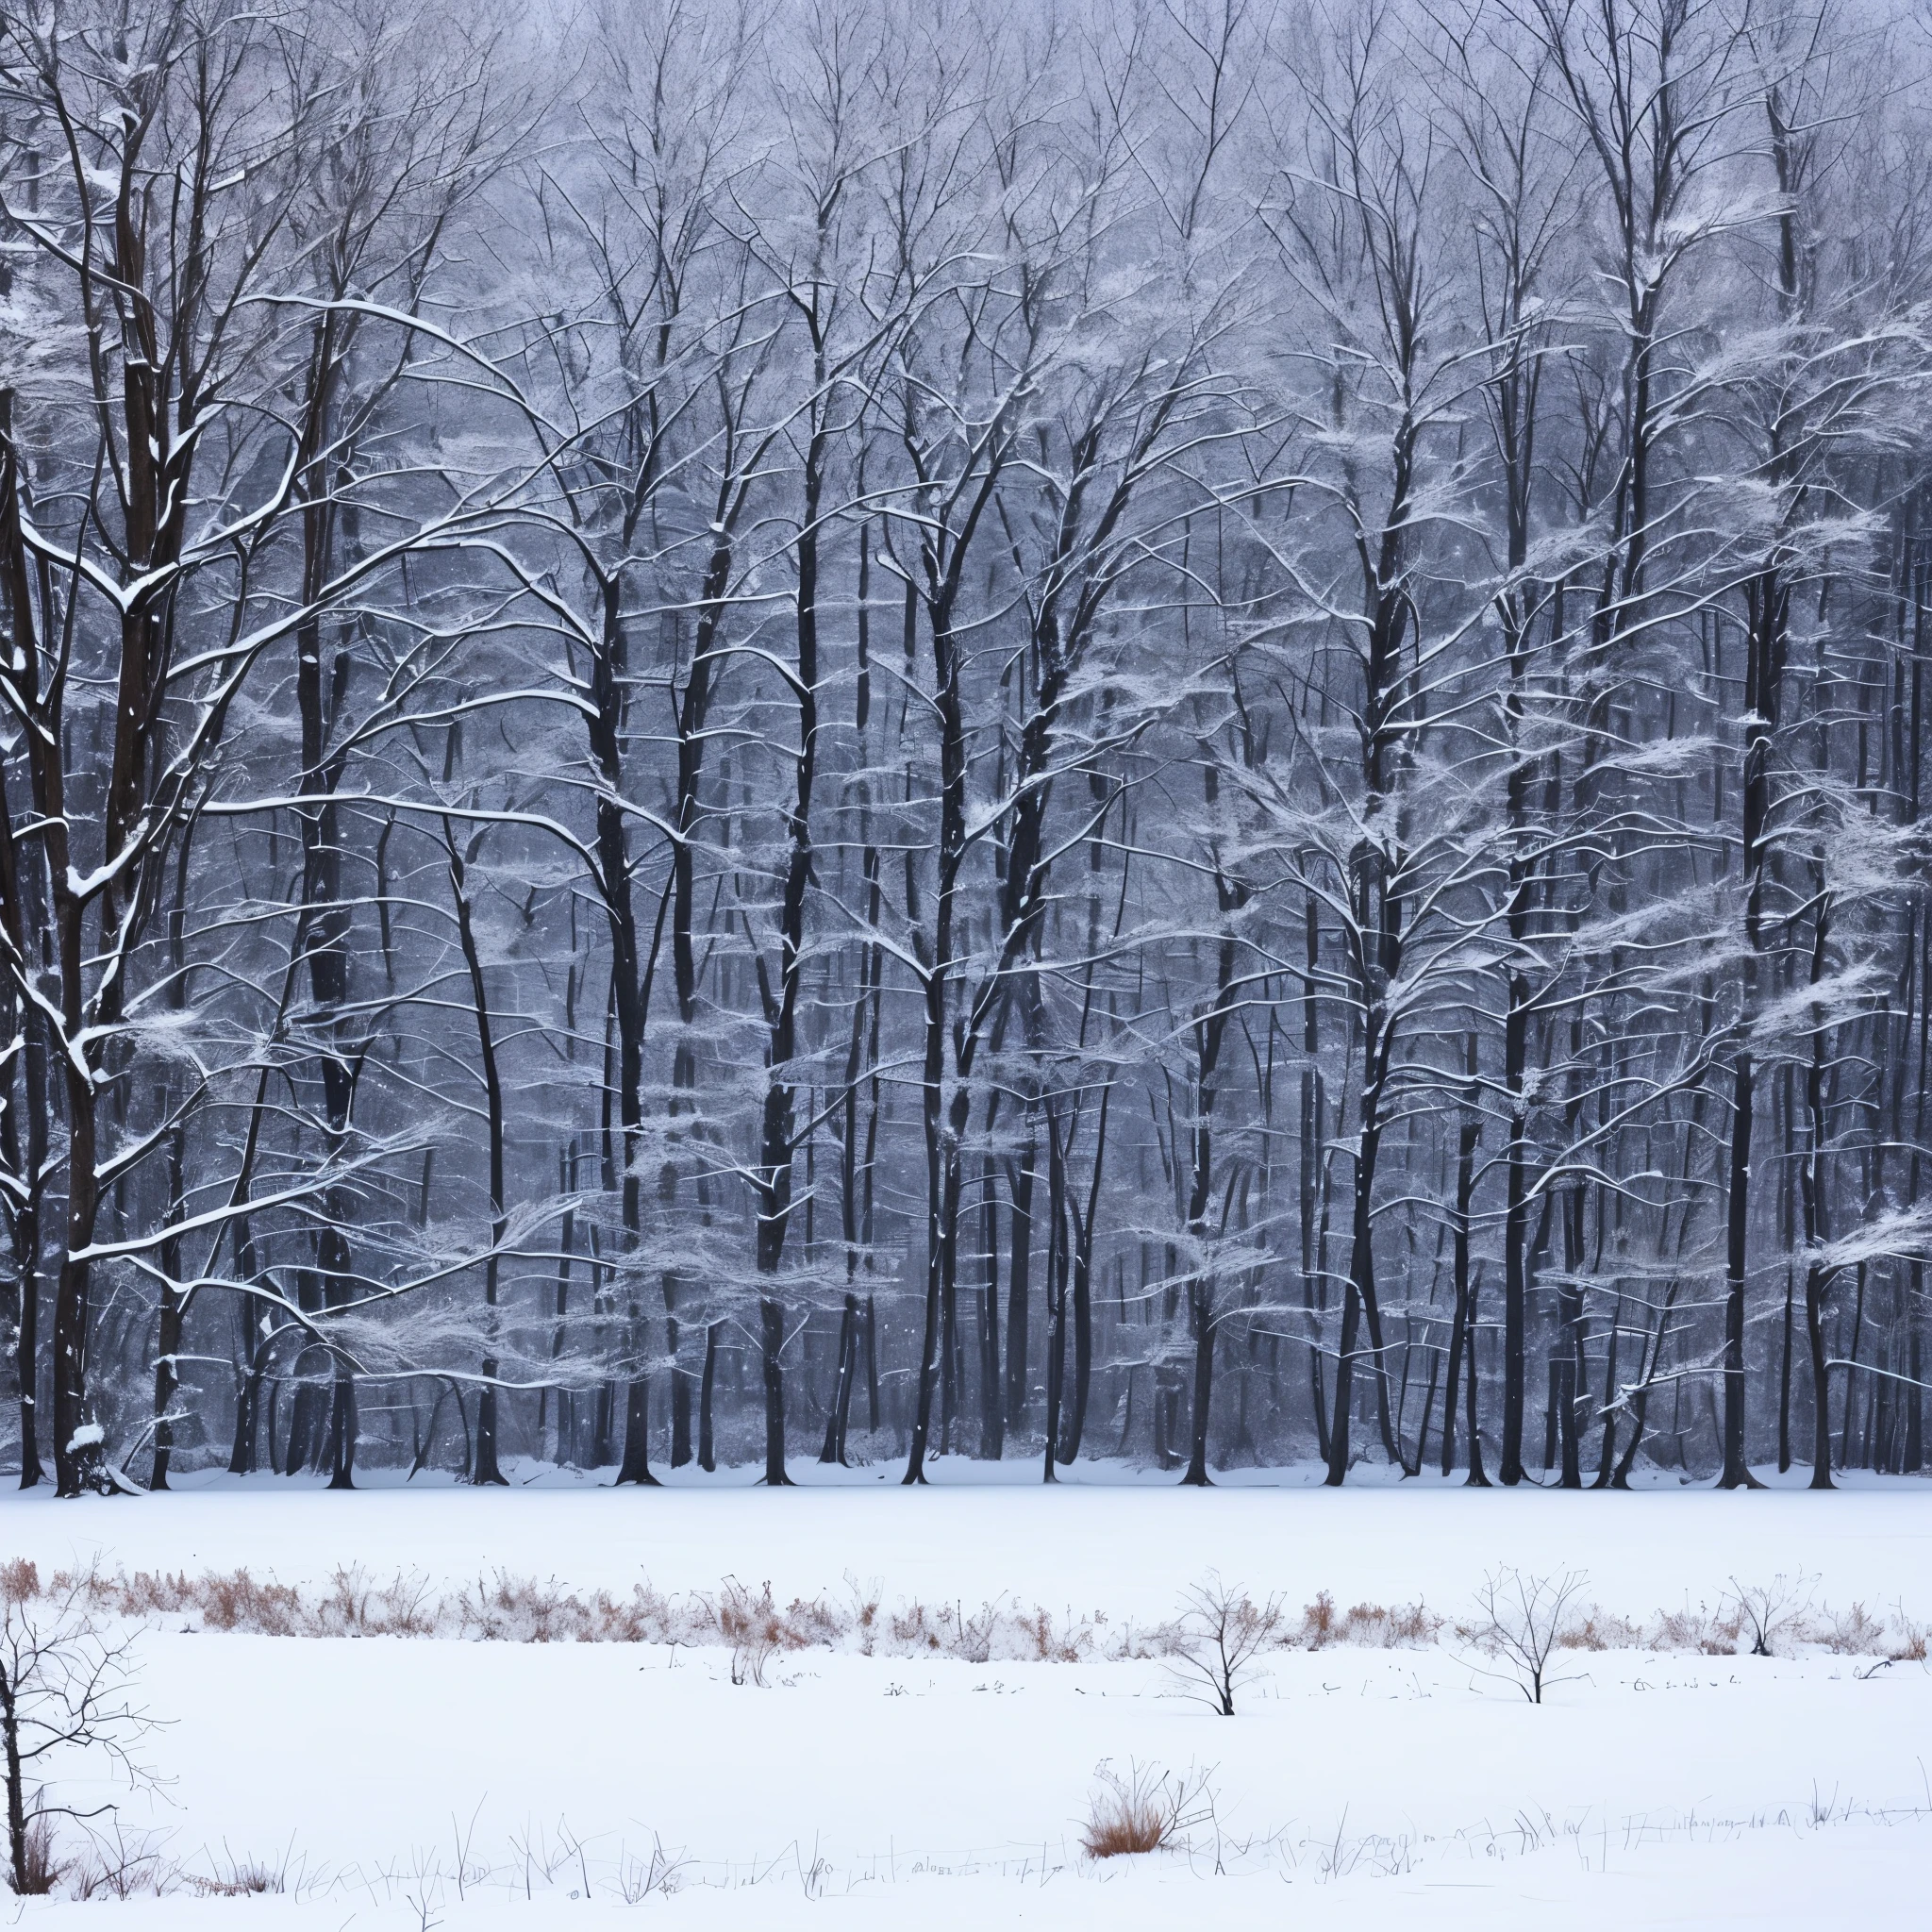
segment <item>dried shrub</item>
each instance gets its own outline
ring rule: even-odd
[[[473,1594],[462,1601],[462,1624],[466,1634],[484,1640],[546,1643],[588,1637],[577,1601],[553,1579],[541,1583],[530,1578],[516,1578],[500,1570],[489,1584],[479,1579]]]
[[[876,1579],[862,1590],[854,1576],[848,1571],[844,1579],[853,1606],[848,1624],[858,1642],[860,1655],[870,1657],[874,1654],[883,1590]]]
[[[1558,1632],[1556,1643],[1559,1649],[1597,1652],[1641,1648],[1643,1637],[1642,1629],[1631,1620],[1592,1606],[1576,1613],[1576,1620]]]
[[[698,1642],[717,1641],[709,1607],[696,1601],[681,1608],[645,1584],[635,1587],[630,1597],[619,1601],[601,1590],[583,1599],[551,1580],[542,1584],[499,1572],[490,1583],[479,1582],[455,1607],[454,1620],[463,1635],[486,1641],[530,1642]]]
[[[1300,1641],[1305,1648],[1319,1649],[1333,1639],[1336,1626],[1335,1604],[1329,1592],[1323,1591],[1304,1610]]]
[[[633,1856],[626,1850],[620,1854],[617,1880],[618,1890],[626,1904],[636,1905],[654,1895],[667,1899],[682,1889],[689,1857],[668,1853],[654,1833],[653,1849],[647,1857]]]
[[[274,1858],[253,1857],[238,1858],[225,1849],[221,1862],[211,1862],[211,1871],[206,1874],[187,1874],[187,1883],[201,1896],[234,1897],[281,1894],[288,1890],[289,1848]]]
[[[922,1602],[915,1602],[891,1615],[890,1625],[897,1654],[917,1654],[922,1651],[937,1651],[940,1647],[940,1636],[930,1625],[927,1610]]]
[[[1095,1646],[1094,1627],[1090,1620],[1074,1621],[1070,1617],[1064,1627],[1057,1628],[1049,1613],[1037,1607],[1028,1622],[1027,1633],[1042,1661],[1076,1663],[1091,1653]]]
[[[932,1607],[916,1600],[886,1612],[877,1584],[863,1590],[848,1576],[849,1604],[801,1596],[780,1608],[767,1588],[761,1598],[728,1581],[717,1599],[699,1592],[669,1598],[643,1582],[624,1598],[600,1591],[579,1595],[557,1582],[498,1573],[446,1594],[438,1593],[422,1575],[400,1574],[379,1583],[356,1566],[337,1570],[320,1591],[258,1578],[245,1568],[226,1573],[144,1572],[107,1576],[94,1572],[57,1574],[50,1587],[129,1619],[189,1618],[209,1630],[276,1636],[341,1637],[444,1637],[515,1642],[639,1642],[740,1647],[748,1620],[764,1624],[766,1654],[812,1647],[884,1656],[950,1657],[979,1664],[996,1658],[1074,1662],[1099,1650],[1105,1618],[1070,1619],[1060,1626],[1046,1610],[987,1603],[970,1614],[958,1604]],[[18,1561],[0,1568],[0,1603],[8,1588],[27,1599],[50,1593],[31,1563]]]
[[[786,1623],[790,1646],[799,1648],[818,1647],[834,1648],[842,1640],[848,1627],[846,1618],[821,1596],[810,1599],[795,1599],[787,1607]]]
[[[337,1569],[310,1614],[319,1634],[356,1636],[423,1636],[434,1634],[441,1620],[425,1578],[398,1574],[386,1583],[375,1584],[358,1566]]]
[[[1735,1609],[1714,1613],[1701,1604],[1694,1609],[1658,1612],[1648,1633],[1650,1648],[1664,1652],[1716,1656],[1735,1654],[1743,1628],[1741,1617]]]
[[[886,1609],[877,1582],[862,1588],[848,1574],[844,1599],[796,1598],[781,1608],[767,1587],[759,1597],[728,1581],[720,1595],[665,1595],[641,1582],[626,1596],[571,1591],[558,1582],[500,1572],[443,1594],[419,1575],[399,1574],[379,1584],[355,1567],[339,1570],[320,1591],[256,1578],[246,1568],[226,1572],[58,1573],[44,1580],[30,1560],[0,1561],[0,1607],[59,1595],[129,1619],[184,1618],[210,1630],[275,1636],[459,1637],[475,1641],[718,1645],[732,1649],[749,1682],[781,1651],[815,1648],[866,1656],[990,1661],[1076,1662],[1090,1657],[1174,1661],[1195,1642],[1187,1616],[1153,1625],[1111,1627],[1104,1615],[1056,1617],[1043,1607],[998,1600],[968,1614],[960,1602],[933,1607],[915,1599]],[[1763,1588],[1731,1587],[1715,1612],[1704,1605],[1658,1613],[1646,1627],[1595,1606],[1571,1605],[1555,1648],[1575,1652],[1648,1647],[1665,1653],[1729,1654],[1774,1641],[1914,1660],[1927,1655],[1927,1635],[1903,1614],[1875,1618],[1858,1605],[1842,1617],[1810,1609],[1802,1586],[1778,1578]],[[1344,1610],[1324,1591],[1293,1620],[1283,1617],[1270,1630],[1262,1648],[1422,1647],[1444,1639],[1481,1647],[1487,1626],[1482,1615],[1451,1623],[1424,1605],[1355,1604]],[[741,1640],[761,1619],[765,1634],[747,1649]]]
[[[1419,1603],[1414,1605],[1397,1606],[1386,1612],[1387,1641],[1392,1645],[1412,1646],[1433,1642],[1444,1620]]]
[[[774,1604],[770,1582],[766,1580],[757,1597],[735,1579],[726,1579],[715,1610],[718,1627],[731,1650],[730,1682],[765,1688],[767,1668],[776,1656],[788,1648],[802,1647]]]
[[[290,1586],[256,1581],[245,1568],[225,1575],[205,1574],[192,1601],[207,1626],[215,1629],[280,1636],[302,1634],[309,1624],[298,1591]]]
[[[141,1894],[162,1895],[175,1874],[175,1868],[164,1857],[152,1833],[128,1837],[118,1819],[112,1823],[111,1836],[90,1829],[92,1852],[73,1872],[73,1895],[79,1900],[108,1897],[123,1901]]]
[[[1124,1774],[1117,1773],[1108,1760],[1097,1766],[1088,1817],[1081,1829],[1081,1844],[1089,1857],[1095,1859],[1146,1854],[1182,1844],[1186,1831],[1203,1816],[1208,1773],[1192,1770],[1183,1775],[1131,1762]]]
[[[958,1655],[968,1662],[982,1663],[990,1661],[998,1625],[998,1612],[991,1605],[983,1605],[979,1611],[968,1618],[961,1606],[956,1606],[955,1617]]]
[[[1023,1633],[1029,1645],[1032,1657],[1041,1661],[1052,1661],[1061,1648],[1050,1613],[1036,1606],[1023,1622]]]
[[[674,1642],[686,1640],[685,1625],[670,1602],[646,1582],[634,1587],[630,1599],[623,1605],[613,1604],[608,1597],[599,1597],[605,1627],[610,1633],[601,1641]]]
[[[1344,1612],[1338,1611],[1334,1598],[1324,1591],[1304,1609],[1299,1628],[1284,1637],[1283,1641],[1312,1650],[1338,1643],[1380,1648],[1423,1646],[1436,1641],[1445,1620],[1420,1603],[1390,1607],[1360,1602]]]
[[[1873,1618],[1860,1602],[1854,1602],[1848,1611],[1834,1618],[1825,1643],[1835,1655],[1873,1656],[1881,1654],[1885,1648],[1886,1627],[1884,1621]]]
[[[67,1872],[67,1863],[57,1854],[51,1818],[42,1813],[29,1819],[25,1827],[23,1866],[20,1872],[8,1874],[12,1889],[21,1896],[42,1896],[51,1894]]]

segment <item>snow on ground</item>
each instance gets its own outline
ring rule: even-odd
[[[800,1487],[774,1494],[742,1471],[624,1491],[548,1470],[500,1491],[371,1475],[353,1497],[302,1480],[218,1478],[167,1496],[58,1503],[45,1489],[21,1499],[0,1491],[0,1551],[58,1566],[99,1550],[125,1568],[250,1568],[290,1581],[321,1580],[341,1563],[458,1582],[495,1569],[622,1590],[645,1576],[662,1590],[713,1589],[724,1574],[772,1583],[780,1596],[837,1589],[846,1574],[881,1581],[887,1596],[974,1604],[996,1597],[1143,1618],[1171,1615],[1178,1593],[1214,1568],[1257,1593],[1281,1590],[1296,1607],[1325,1588],[1339,1602],[1418,1600],[1457,1608],[1485,1571],[1503,1561],[1527,1570],[1588,1569],[1597,1602],[1633,1616],[1799,1568],[1817,1575],[1832,1602],[1901,1603],[1932,1620],[1932,1483],[1878,1478],[1823,1496],[1799,1488],[1730,1494],[1680,1486],[1603,1494],[1357,1480],[1338,1493],[1308,1472],[1241,1472],[1204,1492],[1124,1476],[1107,1466],[1049,1488],[1030,1463],[999,1465],[938,1463],[932,1486],[906,1491],[893,1468],[846,1472],[830,1485],[816,1465],[794,1464]]]
[[[1233,1721],[1184,1700],[1158,1662],[965,1663],[798,1652],[773,1665],[766,1688],[732,1684],[726,1652],[642,1646],[281,1639],[155,1628],[141,1638],[144,1701],[167,1724],[146,1755],[172,1781],[149,1821],[184,1868],[209,1874],[252,1857],[287,1864],[288,1890],[248,1900],[135,1899],[112,1908],[130,1932],[368,1927],[521,1928],[627,1915],[655,1845],[684,1860],[680,1890],[637,1907],[673,1931],[814,1925],[1351,1927],[1924,1926],[1932,1909],[1932,1671],[1866,1658],[1584,1655],[1541,1709],[1473,1672],[1455,1647],[1276,1653]],[[544,1480],[502,1491],[387,1487],[348,1497],[285,1484],[216,1484],[145,1501],[0,1501],[0,1556],[124,1568],[234,1569],[317,1582],[341,1563],[455,1584],[499,1569],[587,1587],[713,1590],[725,1574],[772,1582],[780,1599],[877,1579],[887,1601],[1018,1601],[1151,1621],[1211,1569],[1259,1592],[1464,1607],[1487,1569],[1588,1569],[1593,1600],[1635,1617],[1803,1569],[1830,1606],[1932,1617],[1932,1493],[1918,1483],[1877,1484],[1831,1496],[1658,1489],[1628,1496],[1244,1483],[1202,1493],[1111,1483],[900,1489],[883,1482],[773,1492],[724,1479],[641,1493]],[[1078,1832],[1101,1762],[1205,1771],[1215,1811],[1191,1830],[1191,1853],[1095,1864],[1078,1856]],[[8,1902],[0,1922],[35,1925],[107,1907]]]

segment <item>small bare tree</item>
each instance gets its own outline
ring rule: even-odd
[[[46,1841],[52,1818],[92,1818],[114,1807],[107,1804],[85,1810],[49,1801],[46,1779],[58,1757],[78,1754],[104,1757],[133,1784],[150,1781],[150,1774],[130,1755],[154,1722],[131,1701],[133,1636],[106,1630],[92,1611],[86,1578],[73,1579],[50,1594],[42,1594],[32,1564],[8,1565],[0,1596],[0,1749],[4,1749],[9,1883],[17,1894],[46,1890],[54,1874]]]
[[[1226,1586],[1216,1573],[1185,1594],[1172,1667],[1187,1694],[1208,1705],[1220,1716],[1235,1715],[1235,1690],[1253,1677],[1258,1653],[1277,1639],[1282,1624],[1282,1600],[1277,1594],[1257,1605],[1241,1586]]]
[[[1494,1661],[1491,1667],[1470,1661],[1476,1674],[1514,1683],[1530,1703],[1541,1705],[1545,1690],[1574,1677],[1552,1675],[1550,1666],[1580,1592],[1588,1582],[1587,1572],[1565,1572],[1558,1577],[1528,1576],[1513,1569],[1500,1568],[1487,1576],[1475,1599],[1479,1614],[1473,1634],[1481,1652]]]
[[[1794,1628],[1810,1609],[1818,1578],[1800,1570],[1790,1575],[1780,1573],[1768,1583],[1743,1587],[1733,1577],[1725,1602],[1734,1607],[1743,1633],[1750,1637],[1750,1655],[1768,1657],[1774,1655],[1773,1642]]]

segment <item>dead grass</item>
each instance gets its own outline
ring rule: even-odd
[[[238,1897],[280,1894],[287,1890],[287,1856],[274,1861],[257,1857],[241,1858],[227,1857],[208,1874],[189,1874],[186,1882],[198,1895],[212,1897]]]
[[[1643,1647],[1644,1633],[1641,1626],[1628,1619],[1591,1606],[1560,1632],[1557,1640],[1558,1648],[1598,1652]]]
[[[1658,1610],[1645,1636],[1646,1648],[1676,1654],[1736,1655],[1742,1631],[1742,1617],[1737,1610],[1714,1612],[1702,1604],[1670,1611]]]
[[[1361,1602],[1340,1613],[1330,1594],[1324,1591],[1305,1608],[1299,1631],[1290,1631],[1286,1641],[1293,1647],[1314,1650],[1336,1644],[1374,1648],[1417,1647],[1432,1643],[1447,1621],[1420,1603],[1390,1607]]]
[[[337,1569],[321,1588],[286,1584],[242,1569],[226,1572],[58,1573],[44,1579],[31,1560],[0,1560],[0,1603],[22,1602],[78,1590],[92,1607],[129,1619],[215,1631],[283,1637],[438,1639],[518,1643],[645,1643],[730,1651],[734,1681],[760,1684],[775,1658],[806,1649],[904,1659],[950,1659],[976,1664],[1176,1658],[1189,1641],[1186,1617],[1140,1625],[1000,1599],[976,1606],[912,1600],[887,1607],[879,1586],[846,1577],[844,1591],[779,1602],[767,1582],[756,1590],[729,1578],[716,1591],[668,1595],[641,1582],[627,1594],[570,1590],[556,1580],[498,1572],[443,1591],[418,1574],[377,1578],[355,1565]],[[1705,1604],[1660,1611],[1644,1624],[1590,1604],[1574,1607],[1557,1640],[1558,1648],[1583,1651],[1644,1649],[1671,1654],[1736,1655],[1752,1636],[1740,1605],[1751,1592],[1735,1591],[1714,1609]],[[1467,1643],[1478,1635],[1420,1603],[1339,1605],[1326,1591],[1269,1628],[1267,1650],[1424,1648],[1450,1635]],[[1885,1616],[1856,1603],[1840,1614],[1820,1607],[1780,1622],[1781,1648],[1922,1661],[1928,1653],[1927,1632],[1900,1611]]]
[[[165,1857],[153,1833],[128,1834],[117,1818],[106,1830],[90,1829],[92,1851],[72,1871],[71,1894],[76,1900],[109,1898],[124,1901],[139,1895],[161,1895],[178,1874],[172,1861]]]
[[[1855,1601],[1846,1612],[1832,1619],[1827,1646],[1836,1655],[1876,1656],[1887,1654],[1888,1626],[1884,1620],[1872,1617],[1862,1603]]]
[[[1097,1768],[1088,1818],[1081,1829],[1082,1849],[1092,1859],[1148,1854],[1183,1845],[1188,1827],[1206,1815],[1207,1774],[1192,1770],[1186,1774],[1166,1773],[1158,1766],[1131,1762],[1123,1774],[1105,1761]]]
[[[52,1893],[68,1871],[67,1861],[57,1853],[51,1818],[41,1814],[30,1819],[25,1826],[24,1883],[14,1888],[23,1896],[44,1896]]]
[[[731,1683],[765,1688],[767,1671],[774,1658],[788,1649],[806,1648],[811,1640],[792,1617],[777,1608],[768,1579],[757,1596],[735,1579],[727,1579],[713,1609],[721,1634],[731,1648]]]
[[[1170,1836],[1166,1815],[1150,1802],[1133,1795],[1124,1797],[1110,1794],[1100,1799],[1082,1831],[1082,1845],[1089,1857],[1096,1859],[1150,1853],[1160,1849]]]
[[[1894,1661],[1925,1662],[1928,1653],[1927,1629],[1901,1616],[1898,1635],[1890,1654]]]

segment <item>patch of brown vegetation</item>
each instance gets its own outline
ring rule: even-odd
[[[732,1653],[734,1679],[758,1685],[774,1657],[805,1650],[983,1663],[1175,1658],[1189,1641],[1185,1617],[1152,1624],[1111,1624],[1104,1614],[1075,1615],[1001,1599],[968,1612],[962,1602],[934,1605],[916,1599],[887,1607],[878,1588],[847,1578],[845,1592],[777,1601],[768,1582],[756,1590],[729,1578],[716,1591],[666,1595],[643,1581],[623,1595],[500,1571],[453,1591],[438,1591],[420,1574],[378,1579],[356,1566],[339,1567],[319,1589],[258,1577],[245,1568],[225,1572],[58,1573],[45,1579],[28,1558],[0,1560],[0,1604],[20,1603],[75,1591],[98,1610],[138,1621],[168,1621],[190,1628],[276,1637],[423,1638],[526,1643],[636,1643],[723,1648]],[[1265,1649],[1315,1651],[1329,1647],[1422,1648],[1448,1635],[1468,1642],[1476,1635],[1422,1604],[1357,1603],[1343,1609],[1323,1591],[1299,1614],[1270,1623]],[[1560,1648],[1593,1652],[1640,1649],[1676,1654],[1734,1655],[1746,1647],[1749,1634],[1735,1596],[1713,1609],[1704,1605],[1658,1611],[1646,1625],[1594,1605],[1577,1606],[1557,1641]],[[1781,1636],[1796,1648],[1921,1661],[1928,1655],[1927,1632],[1902,1614],[1877,1616],[1857,1603],[1841,1614],[1809,1608],[1780,1623]]]
[[[1104,1761],[1097,1769],[1089,1816],[1081,1830],[1081,1846],[1094,1859],[1148,1854],[1183,1843],[1186,1828],[1193,1823],[1206,1789],[1206,1774],[1193,1771],[1184,1776],[1132,1763],[1124,1774]]]

